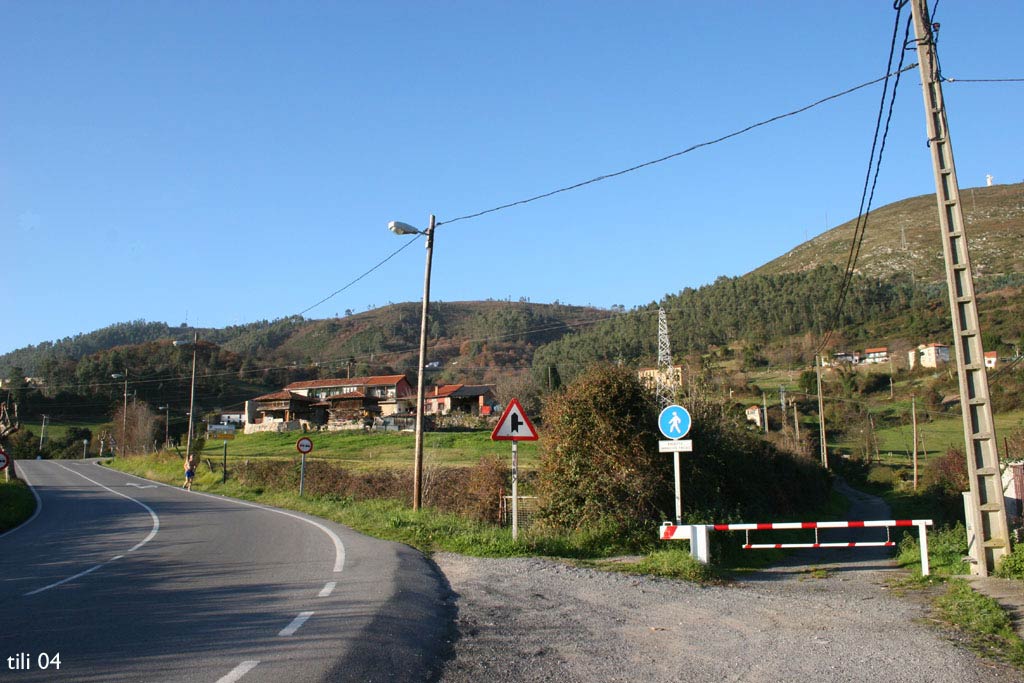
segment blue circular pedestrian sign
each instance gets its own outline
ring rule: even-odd
[[[689,412],[681,406],[677,405],[671,405],[662,410],[659,416],[659,426],[660,430],[665,437],[669,439],[681,439],[687,435],[691,427],[692,422]]]

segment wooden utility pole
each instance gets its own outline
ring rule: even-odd
[[[1008,526],[1005,511],[997,442],[991,405],[968,244],[942,90],[934,33],[938,26],[931,23],[926,0],[911,0],[913,19],[923,93],[929,147],[932,158],[953,331],[971,496],[968,514],[977,539],[970,549],[973,560],[971,572],[986,577],[1010,551]]]
[[[823,357],[819,356],[816,360],[817,392],[818,396],[819,427],[820,447],[822,465],[825,469],[829,468],[828,454],[827,449],[822,387],[821,376],[821,369],[823,362]]]
[[[912,414],[913,436],[912,456],[913,470],[913,487],[916,492],[918,486],[918,435],[916,415],[916,397],[912,397]]]
[[[799,443],[800,437],[799,419],[797,403],[794,399],[793,403],[794,425],[795,432],[797,443]]]

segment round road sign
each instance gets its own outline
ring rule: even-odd
[[[296,446],[297,450],[302,454],[306,454],[310,453],[313,449],[313,443],[310,438],[306,437],[302,437],[297,441]]]
[[[663,435],[668,439],[680,439],[686,436],[691,427],[691,417],[688,411],[680,405],[671,405],[662,410],[659,416],[659,427]]]
[[[9,463],[9,458],[6,452],[0,447],[0,471],[5,470]]]

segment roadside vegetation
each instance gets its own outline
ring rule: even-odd
[[[406,435],[332,435],[335,452],[329,459],[307,461],[303,498],[299,498],[299,458],[229,458],[226,483],[221,459],[205,453],[193,489],[237,497],[326,517],[371,535],[409,544],[425,552],[448,551],[481,556],[542,555],[591,563],[622,555],[641,556],[638,562],[614,563],[620,569],[703,581],[753,560],[730,541],[715,549],[712,569],[694,562],[682,544],[668,544],[658,539],[658,525],[675,514],[671,458],[657,454],[656,416],[651,397],[631,372],[618,366],[595,366],[563,391],[550,397],[544,409],[542,439],[532,459],[536,467],[521,474],[521,493],[538,495],[541,504],[535,519],[514,541],[499,517],[499,499],[510,490],[507,458],[495,456],[506,448],[489,442],[487,434],[429,433],[427,445],[447,443],[454,457],[428,460],[424,475],[424,510],[411,511],[411,439]],[[831,502],[827,476],[812,460],[781,451],[752,433],[718,404],[690,400],[701,450],[686,462],[684,476],[685,517],[692,522],[726,521],[747,513],[769,518],[827,509]],[[174,485],[182,484],[182,459],[176,452],[114,459],[111,467]],[[405,454],[405,458],[369,457],[357,462],[346,454],[345,445],[357,454],[375,448]]]
[[[9,481],[0,481],[0,533],[5,532],[19,525],[31,517],[36,508],[36,500],[29,488],[21,480],[13,479]]]
[[[1024,669],[1024,642],[1014,629],[1009,617],[996,601],[977,592],[964,579],[954,579],[949,582],[946,592],[936,600],[937,609],[944,620],[953,625],[963,634],[969,646],[980,653],[991,658],[1009,662]]]

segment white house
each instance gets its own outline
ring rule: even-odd
[[[949,363],[950,357],[949,346],[937,343],[931,343],[929,344],[922,344],[908,353],[909,369],[913,369],[919,364],[925,368],[936,368],[941,364]]]

